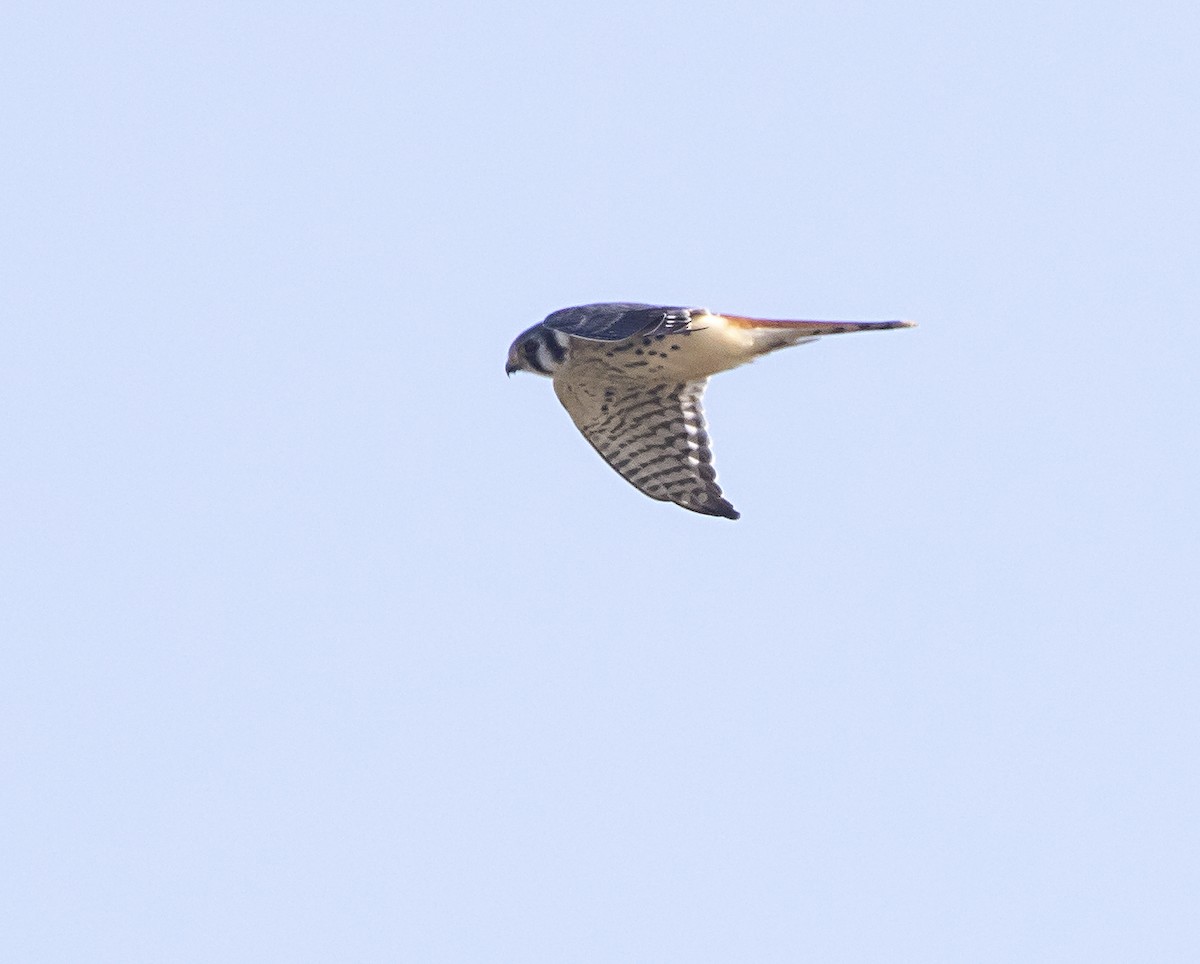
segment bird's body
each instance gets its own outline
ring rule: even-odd
[[[626,303],[603,303],[562,309],[519,335],[510,349],[507,371],[525,370],[552,377],[558,397],[582,433],[616,471],[652,498],[676,503],[695,512],[737,519],[738,515],[717,486],[700,400],[709,376],[739,366],[777,349],[808,342],[826,334],[912,326],[904,321],[859,322],[778,321],[712,313],[707,310]]]

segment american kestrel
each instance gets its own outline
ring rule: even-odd
[[[585,438],[616,471],[652,499],[672,502],[697,513],[734,519],[740,518],[717,484],[701,401],[709,377],[781,348],[813,341],[822,335],[915,326],[911,321],[809,321],[769,320],[714,313],[704,309],[629,303],[599,303],[559,309],[518,336],[509,350],[506,373],[523,370],[551,377],[557,396]]]

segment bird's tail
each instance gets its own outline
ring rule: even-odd
[[[812,342],[823,336],[857,331],[912,327],[916,323],[901,320],[881,321],[770,320],[736,316],[724,316],[728,325],[733,329],[742,331],[747,338],[753,354],[764,354],[786,347]]]
[[[862,321],[779,320],[763,319],[724,315],[734,327],[753,329],[766,329],[787,330],[799,337],[817,337],[826,335],[859,331],[915,327],[916,322],[904,320]]]

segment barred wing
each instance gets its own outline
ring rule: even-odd
[[[556,393],[582,434],[616,471],[652,499],[672,502],[698,513],[735,519],[740,516],[718,487],[700,399],[708,380],[679,383],[650,384],[616,377],[599,377],[595,368],[567,373],[554,379]]]
[[[704,314],[702,309],[629,303],[599,303],[561,309],[547,316],[543,324],[557,331],[580,338],[597,341],[617,341],[632,337],[654,334],[667,334],[687,328],[692,317]]]

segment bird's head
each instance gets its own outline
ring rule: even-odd
[[[521,333],[513,342],[509,351],[505,370],[508,375],[518,371],[525,371],[541,375],[552,376],[565,359],[568,337],[539,323]]]

